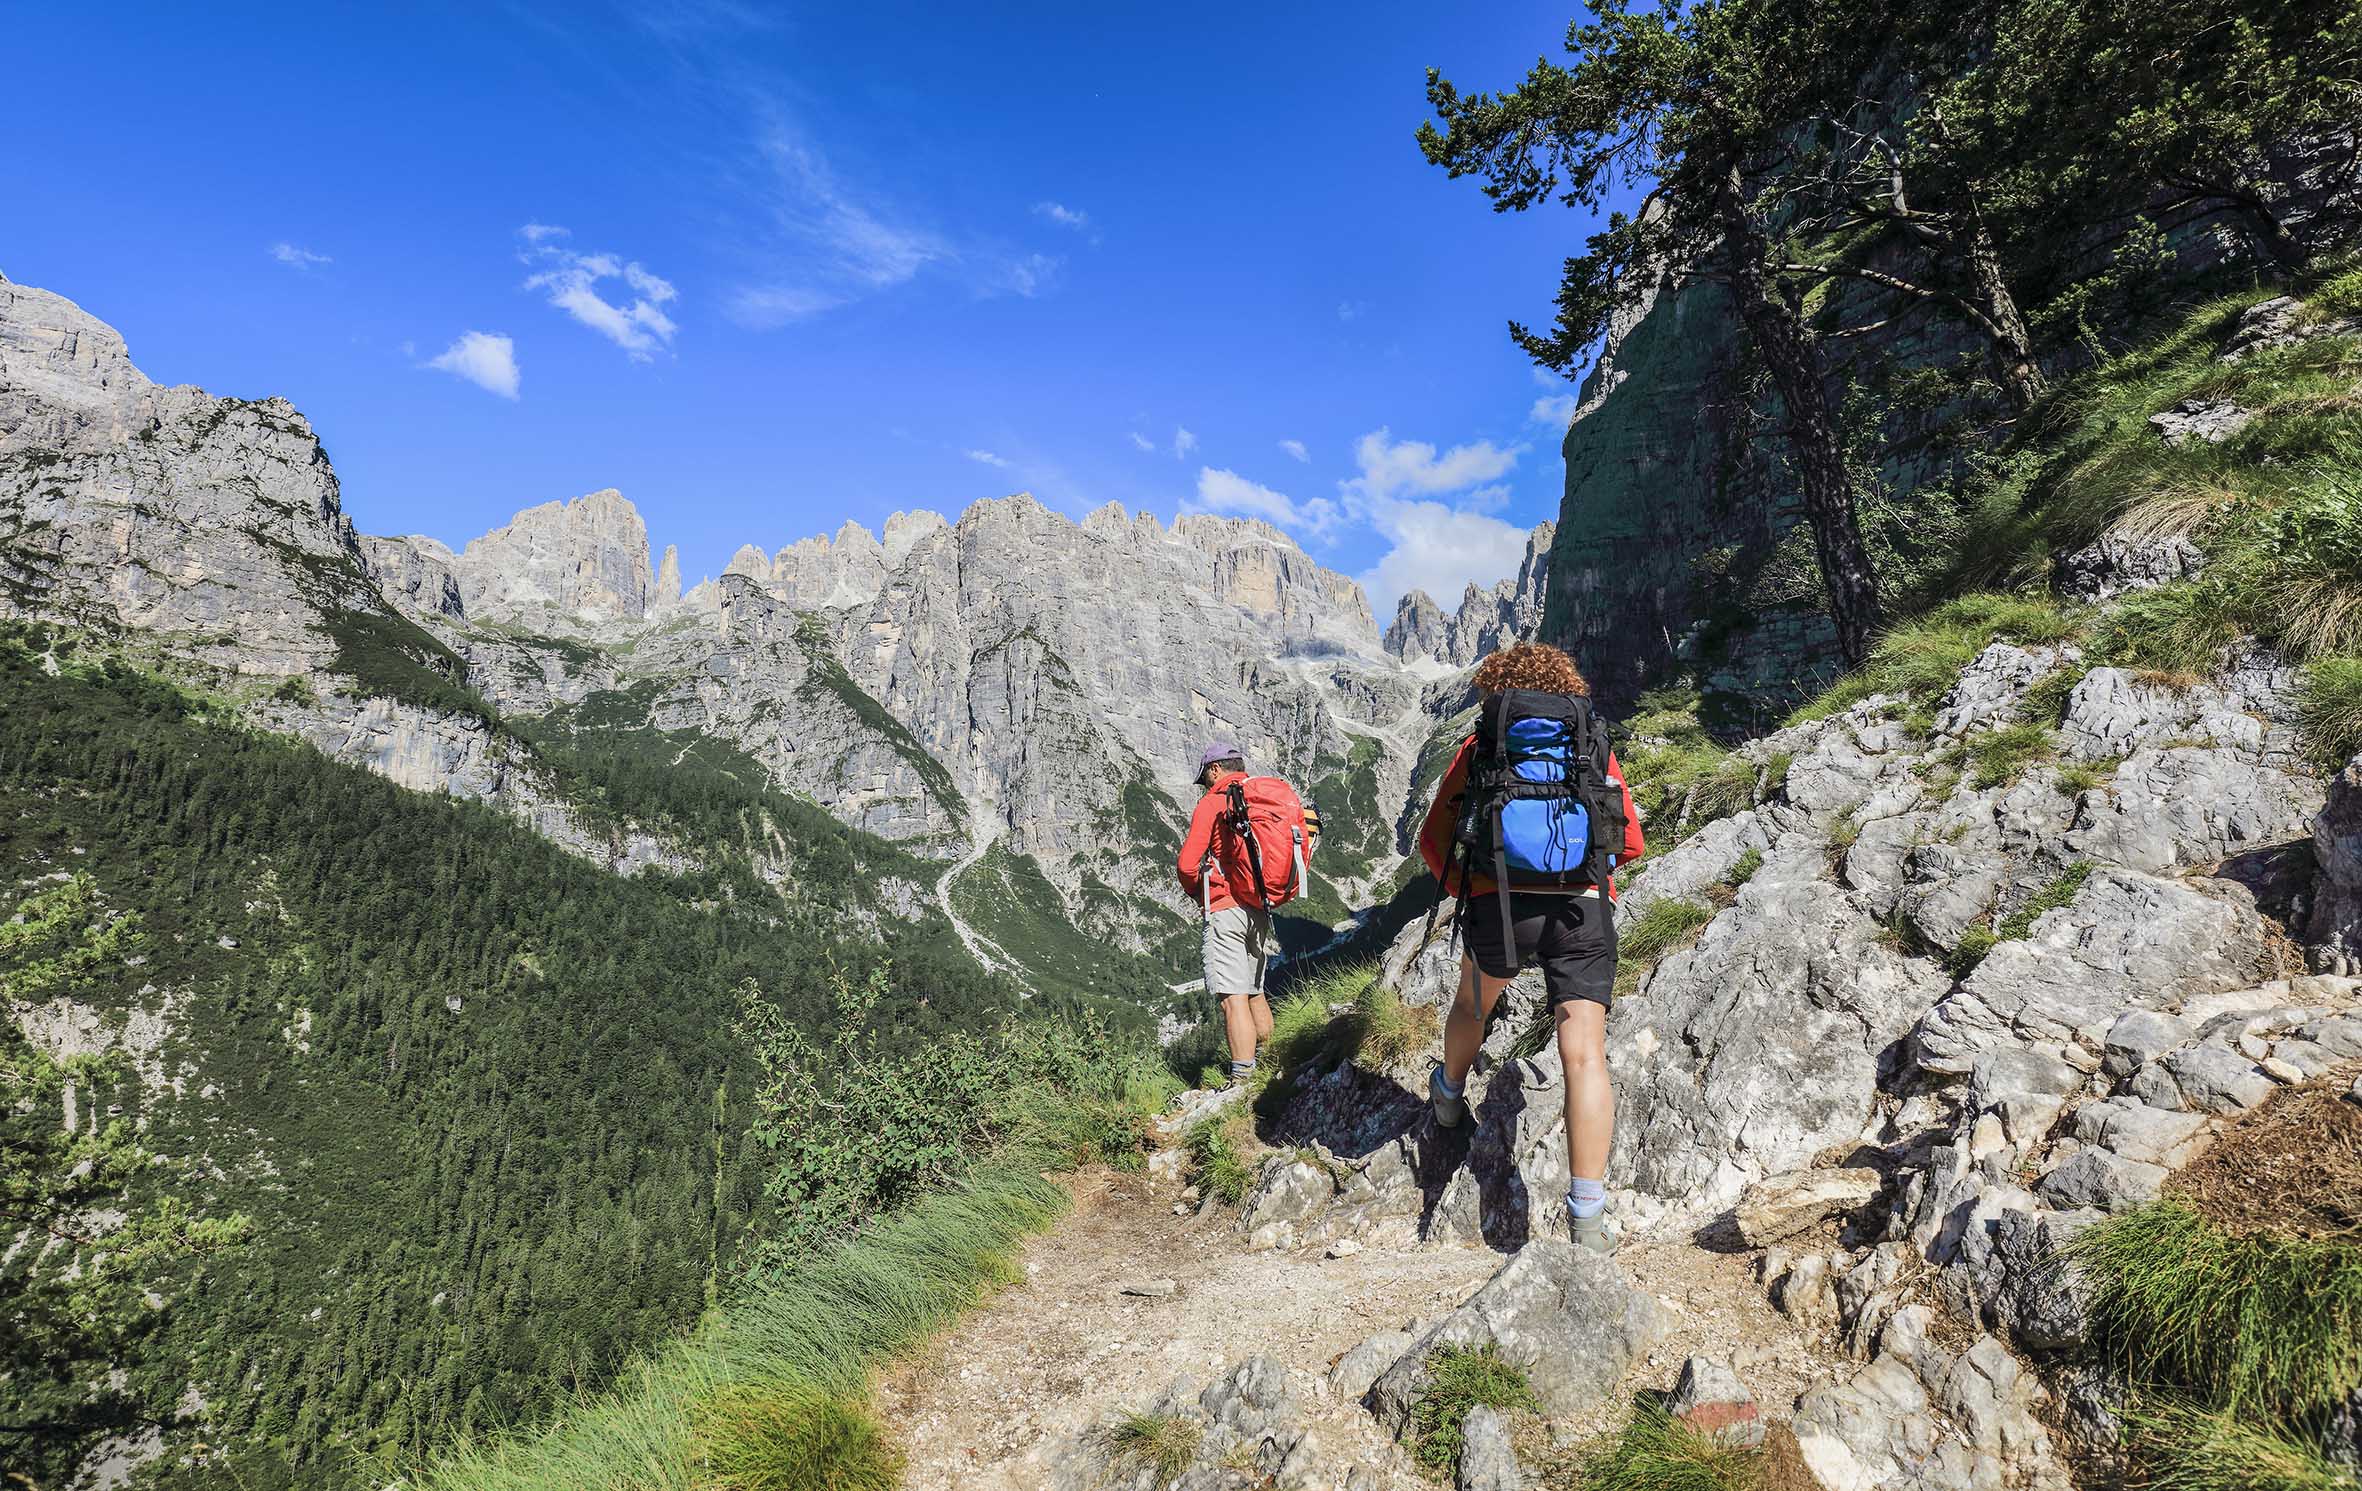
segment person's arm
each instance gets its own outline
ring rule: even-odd
[[[1626,825],[1623,848],[1617,859],[1617,868],[1622,869],[1646,852],[1641,820],[1634,803],[1629,785],[1619,761],[1611,750],[1608,760],[1609,774],[1618,784],[1622,794]]]
[[[1177,872],[1181,888],[1191,901],[1199,901],[1203,893],[1203,872],[1210,845],[1215,816],[1215,798],[1210,793],[1202,798],[1195,809],[1177,860]]]
[[[1472,742],[1472,738],[1463,741],[1440,782],[1420,830],[1419,845],[1422,857],[1439,884],[1444,881],[1449,863],[1461,800],[1464,794],[1467,774],[1467,758]],[[1445,885],[1445,893],[1451,893],[1451,887]]]

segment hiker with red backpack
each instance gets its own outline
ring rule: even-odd
[[[1564,1070],[1570,1187],[1566,1203],[1574,1241],[1599,1252],[1611,1251],[1604,1181],[1614,1122],[1614,1097],[1604,1055],[1604,1034],[1617,962],[1613,872],[1644,852],[1640,825],[1622,769],[1591,706],[1589,684],[1565,652],[1545,644],[1521,643],[1495,652],[1478,667],[1472,683],[1480,701],[1476,732],[1464,739],[1436,791],[1419,836],[1422,855],[1446,894],[1457,898],[1453,929],[1464,947],[1459,991],[1446,1022],[1444,1059],[1430,1074],[1431,1107],[1438,1126],[1457,1127],[1467,1116],[1464,1086],[1500,993],[1524,965],[1539,962]]]
[[[1271,912],[1303,891],[1317,831],[1295,791],[1279,777],[1248,775],[1241,750],[1230,741],[1215,741],[1201,755],[1198,782],[1203,794],[1194,812],[1176,864],[1181,888],[1202,907],[1204,985],[1222,1009],[1231,1055],[1229,1074],[1234,1086],[1251,1079],[1258,1043],[1272,1035],[1272,1014],[1263,988],[1274,944]]]

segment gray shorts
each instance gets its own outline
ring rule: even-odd
[[[1207,991],[1218,998],[1229,995],[1263,993],[1265,968],[1274,949],[1271,918],[1267,910],[1236,905],[1212,912],[1203,923],[1203,965]]]

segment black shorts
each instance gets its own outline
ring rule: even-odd
[[[1617,965],[1617,941],[1611,904],[1601,897],[1513,892],[1511,899],[1511,918],[1520,969],[1540,964],[1550,1007],[1578,999],[1610,1006]],[[1464,925],[1467,949],[1482,972],[1495,978],[1509,976],[1512,968],[1504,946],[1499,895],[1478,896],[1469,904]]]

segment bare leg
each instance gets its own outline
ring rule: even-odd
[[[1254,995],[1247,1002],[1251,1008],[1253,1030],[1257,1042],[1267,1041],[1273,1033],[1273,1016],[1267,997],[1259,993]]]
[[[1253,1006],[1265,1004],[1263,997],[1241,994],[1224,994],[1220,998],[1231,1058],[1234,1063],[1251,1063],[1255,1058],[1258,1034],[1258,1022]],[[1269,1021],[1267,1004],[1261,1022],[1267,1030]]]
[[[1444,1036],[1444,1063],[1446,1079],[1456,1088],[1463,1084],[1482,1043],[1485,1022],[1509,981],[1482,974],[1470,957],[1463,954],[1460,986],[1447,1018]],[[1481,1013],[1470,1008],[1470,990],[1480,982],[1482,987]]]
[[[1565,1076],[1569,1167],[1571,1177],[1597,1181],[1604,1179],[1611,1145],[1615,1115],[1615,1099],[1604,1053],[1605,1007],[1587,1000],[1568,1000],[1555,1008],[1556,1036]]]

